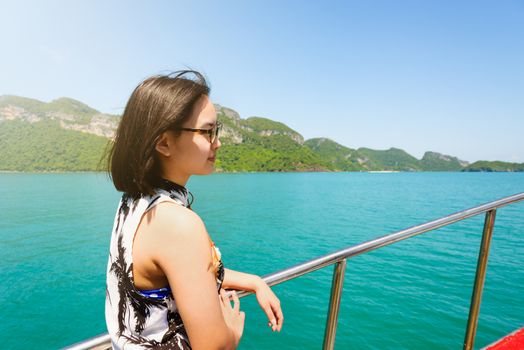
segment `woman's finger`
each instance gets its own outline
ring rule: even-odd
[[[275,314],[274,314],[272,309],[270,305],[266,305],[268,306],[263,307],[263,310],[266,314],[270,323],[270,327],[271,327],[273,331],[276,330],[277,323]]]
[[[220,289],[220,293],[219,298],[223,306],[230,305],[228,296],[224,289]]]
[[[276,316],[276,330],[280,331],[281,327],[282,329],[283,318],[283,314],[280,305],[280,303],[272,303],[271,306],[273,314]]]
[[[237,313],[239,312],[240,302],[238,297],[236,291],[232,291],[230,292],[233,300],[233,310]]]
[[[277,321],[277,329],[279,332],[282,328],[283,323],[284,319],[283,313],[281,309],[281,307],[275,307],[275,308],[274,312],[276,313]]]

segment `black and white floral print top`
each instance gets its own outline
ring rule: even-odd
[[[162,289],[165,293],[161,295],[153,295],[137,289],[134,283],[132,252],[134,235],[143,215],[157,204],[168,201],[190,208],[188,201],[188,193],[187,188],[165,179],[162,188],[157,188],[154,195],[147,195],[135,200],[124,193],[118,207],[115,217],[110,246],[110,251],[107,268],[105,315],[108,331],[111,338],[113,349],[192,349],[174,298],[169,287]],[[224,277],[224,267],[220,258],[220,253],[211,240],[213,256],[216,272],[217,291],[220,291]]]

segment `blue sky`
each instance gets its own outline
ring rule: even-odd
[[[176,1],[12,1],[3,4],[0,14],[0,93],[25,96],[48,102],[62,96],[75,98],[103,112],[120,114],[133,88],[146,76],[190,67],[204,72],[212,85],[212,101],[237,110],[242,118],[261,116],[283,122],[307,138],[328,137],[350,148],[367,147],[375,149],[401,148],[419,159],[427,151],[436,151],[470,161],[483,160],[524,161],[524,1],[221,1],[180,2]]]

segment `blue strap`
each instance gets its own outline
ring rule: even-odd
[[[139,290],[138,292],[142,295],[150,298],[159,300],[168,297],[171,293],[171,288],[169,287],[164,287],[159,289],[145,290]]]

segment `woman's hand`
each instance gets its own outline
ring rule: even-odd
[[[255,288],[256,297],[259,304],[262,309],[266,314],[269,320],[268,324],[272,329],[274,331],[280,331],[281,330],[284,319],[282,311],[279,300],[268,285],[260,278]]]
[[[222,312],[226,323],[228,327],[233,333],[235,337],[235,342],[237,346],[243,333],[245,317],[245,313],[240,310],[240,302],[237,295],[235,291],[231,291],[227,292],[223,289],[220,289],[220,293],[219,298],[221,302]],[[230,301],[230,297],[233,301],[233,306],[232,308]]]

